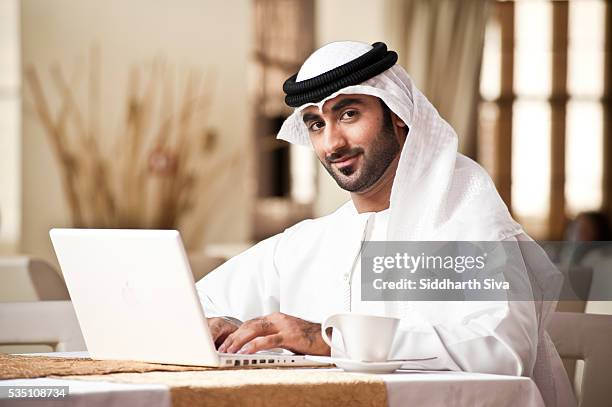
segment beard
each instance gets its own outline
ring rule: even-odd
[[[335,152],[325,157],[324,161],[321,161],[324,167],[336,182],[340,188],[350,192],[362,192],[368,190],[379,180],[389,167],[400,151],[401,147],[394,132],[390,110],[385,106],[383,110],[384,120],[378,133],[372,142],[369,150],[367,151],[360,147],[346,149]],[[333,161],[343,157],[350,157],[360,155],[363,162],[359,168],[355,163],[338,168],[334,168]]]

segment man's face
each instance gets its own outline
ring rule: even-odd
[[[316,106],[311,106],[303,110],[302,117],[308,129],[312,144],[319,159],[329,173],[341,188],[351,192],[366,192],[376,184],[399,154],[401,146],[394,130],[390,111],[385,111],[379,99],[373,96],[348,94],[338,96],[325,102],[322,111]]]

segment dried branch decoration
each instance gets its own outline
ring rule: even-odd
[[[88,106],[86,118],[77,103],[75,93],[78,88],[79,75],[75,75],[70,86],[62,70],[57,66],[50,68],[50,80],[60,98],[59,108],[54,114],[46,97],[40,75],[34,67],[26,69],[25,78],[33,97],[34,109],[47,135],[60,166],[63,188],[75,227],[181,229],[187,247],[194,248],[201,243],[205,226],[211,217],[215,197],[220,195],[217,190],[228,182],[229,173],[238,164],[239,152],[229,153],[223,151],[215,134],[207,129],[207,116],[211,98],[210,90],[203,84],[212,82],[211,78],[205,81],[202,75],[192,71],[187,75],[182,93],[174,106],[174,96],[177,86],[171,67],[159,58],[148,66],[132,68],[129,76],[125,106],[125,115],[119,132],[102,134],[100,130],[100,78],[98,53],[94,50],[90,55],[87,94]]]

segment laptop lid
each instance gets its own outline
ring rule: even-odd
[[[57,229],[51,229],[50,235],[90,356],[95,359],[116,359],[190,365],[218,366],[220,362],[197,294],[186,254],[178,231],[170,230]]]

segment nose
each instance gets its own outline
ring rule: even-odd
[[[323,137],[323,141],[322,146],[326,155],[330,155],[343,149],[348,145],[347,140],[344,134],[341,129],[336,126],[332,125],[328,125],[324,128]]]

